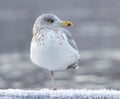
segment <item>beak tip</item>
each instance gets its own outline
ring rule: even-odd
[[[61,25],[63,26],[67,26],[68,27],[73,26],[72,22],[68,21],[63,21]]]
[[[69,22],[67,25],[68,27],[73,26],[72,22]]]

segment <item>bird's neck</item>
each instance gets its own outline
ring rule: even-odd
[[[46,26],[42,25],[44,26],[39,26],[39,29],[49,30],[58,29],[60,27],[52,26]]]

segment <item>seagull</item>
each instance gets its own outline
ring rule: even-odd
[[[31,61],[36,65],[38,65],[38,66],[46,69],[50,71],[50,75],[51,75],[53,89],[57,89],[55,88],[54,79],[54,71],[69,69],[76,69],[80,66],[78,66],[78,62],[80,59],[80,54],[78,49],[76,43],[71,34],[67,29],[63,28],[64,26],[69,27],[73,25],[72,22],[68,21],[63,21],[55,15],[53,14],[43,14],[37,18],[34,24],[33,29],[33,35],[31,43],[30,54]]]

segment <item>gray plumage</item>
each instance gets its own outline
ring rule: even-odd
[[[61,28],[62,33],[64,33],[68,39],[69,44],[74,48],[78,50],[77,44],[76,43],[71,34],[67,29],[63,28]]]
[[[67,29],[63,28],[61,28],[62,33],[61,31],[62,34],[63,32],[66,36],[70,45],[77,50],[78,50],[77,44],[76,43],[71,34]],[[78,61],[80,60],[77,61],[74,63],[68,66],[66,69],[78,69],[79,68]]]

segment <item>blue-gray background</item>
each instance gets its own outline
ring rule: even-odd
[[[77,43],[80,50],[81,55],[80,68],[77,70],[68,70],[57,72],[55,74],[55,83],[58,88],[79,88],[98,89],[107,88],[120,89],[120,10],[120,0],[0,0],[0,88],[15,88],[34,89],[47,88],[51,88],[51,80],[49,76],[49,72],[46,70],[36,66],[30,61],[29,55],[29,51],[30,43],[32,36],[32,29],[35,19],[40,15],[44,13],[53,13],[60,17],[61,19],[65,20],[69,20],[73,22],[75,26],[68,28],[71,32]]]

